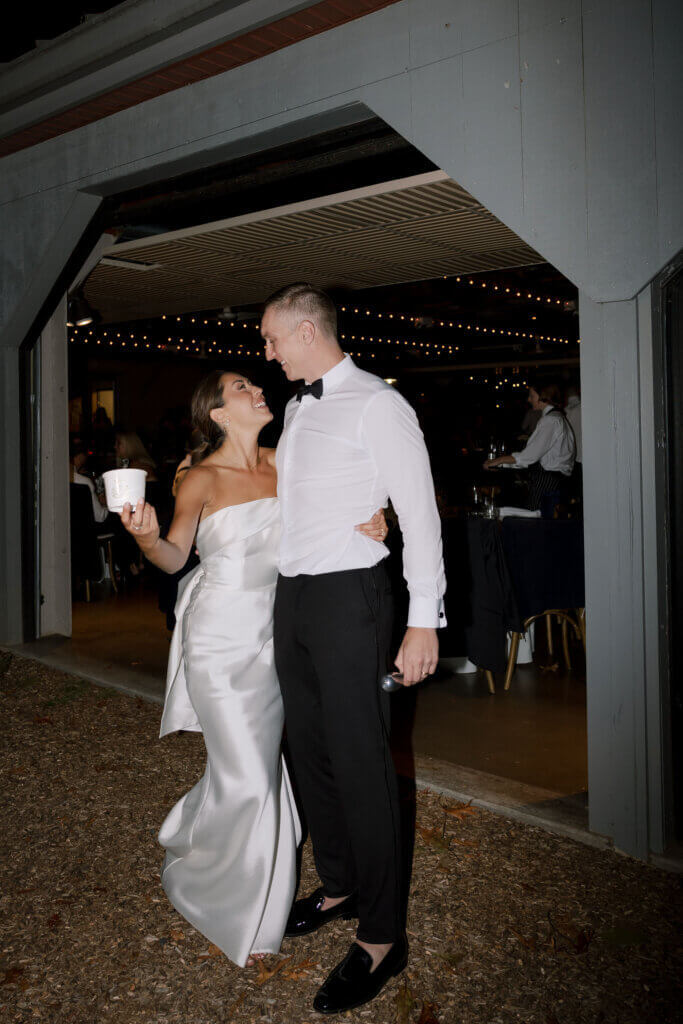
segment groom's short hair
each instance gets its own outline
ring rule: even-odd
[[[337,312],[335,304],[326,292],[307,282],[297,282],[288,285],[274,292],[266,301],[264,305],[264,312],[269,308],[290,312],[301,319],[311,319],[318,323],[324,332],[336,340],[337,334]]]

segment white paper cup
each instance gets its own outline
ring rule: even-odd
[[[144,499],[147,472],[139,469],[116,469],[103,473],[107,506],[109,511],[121,514],[124,504],[129,502],[133,511],[139,500]]]

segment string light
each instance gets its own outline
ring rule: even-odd
[[[580,345],[580,340],[516,330],[507,326],[493,327],[474,322],[434,320],[428,315],[419,316],[401,312],[342,306],[340,312],[368,318],[389,319],[429,330],[436,328],[497,336],[502,339],[515,338],[538,342],[568,345],[574,341]],[[454,341],[439,342],[434,340],[426,341],[410,338],[385,337],[360,335],[358,340],[375,345],[395,345],[394,357],[400,360],[406,353],[401,348],[425,357],[451,356],[462,350]],[[499,281],[484,281],[456,276],[450,280],[471,287],[489,287],[490,291],[500,291],[504,294],[565,308],[569,305],[566,301],[549,296],[543,296],[530,292],[525,293]],[[223,354],[223,348],[217,348],[217,339],[203,339],[201,349],[195,337],[188,345],[180,336],[174,350],[194,353],[203,356],[210,354]],[[260,347],[255,351],[245,348],[243,342],[238,342],[237,355],[261,358],[263,353]],[[246,330],[250,324],[245,320],[218,321],[215,327],[241,327]],[[151,346],[145,333],[142,337],[146,349],[166,350],[167,345],[161,342]],[[355,357],[376,359],[375,352],[355,352]],[[70,342],[79,341],[78,327],[73,327]],[[135,332],[129,332],[134,348],[139,348]],[[197,317],[187,315],[186,319],[193,324],[197,323]],[[183,316],[175,315],[176,323],[182,324]],[[257,321],[252,326],[257,332],[261,328]],[[101,338],[92,338],[98,346],[102,343]],[[358,336],[351,334],[349,340],[356,341]],[[167,320],[167,314],[162,314],[160,320]],[[209,327],[209,321],[203,318],[203,324]],[[341,333],[341,339],[345,341],[348,335]],[[121,347],[126,347],[126,341],[119,341]],[[103,330],[101,335],[107,339],[107,331]],[[172,345],[173,339],[169,335],[167,342]],[[122,335],[118,331],[115,338],[120,339]],[[530,319],[537,320],[535,313]],[[109,339],[110,347],[115,343]],[[82,338],[86,344],[89,338]]]

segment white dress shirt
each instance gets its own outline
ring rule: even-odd
[[[102,505],[98,498],[94,485],[91,479],[85,475],[81,474],[74,470],[73,477],[73,483],[81,485],[85,485],[90,489],[94,518],[97,523],[102,523],[107,518],[108,512],[108,508]]]
[[[582,435],[581,412],[581,402],[579,397],[573,395],[568,400],[565,410],[566,417],[573,431],[576,445],[576,461],[582,463]]]
[[[571,427],[563,415],[551,405],[547,405],[535,429],[522,452],[512,453],[517,465],[525,468],[538,462],[544,470],[559,472],[567,476],[571,475],[575,459],[575,441]]]
[[[389,554],[386,546],[355,531],[355,525],[367,521],[390,498],[398,516],[404,540],[403,566],[410,596],[408,626],[431,628],[447,625],[443,605],[445,586],[440,523],[427,451],[415,412],[400,394],[375,375],[363,371],[347,356],[323,376],[323,397],[304,395],[300,403],[295,397],[287,405],[282,435],[277,450],[278,489],[283,527],[280,554],[280,571],[284,576],[311,575],[371,567]]]

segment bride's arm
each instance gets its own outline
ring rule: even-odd
[[[135,540],[147,559],[162,570],[170,574],[177,572],[184,566],[194,540],[201,512],[206,501],[209,476],[205,467],[196,467],[187,473],[178,491],[173,519],[166,539],[161,539],[156,513],[153,506],[143,501],[138,504],[132,514],[129,504],[125,504],[121,517],[122,524]]]

